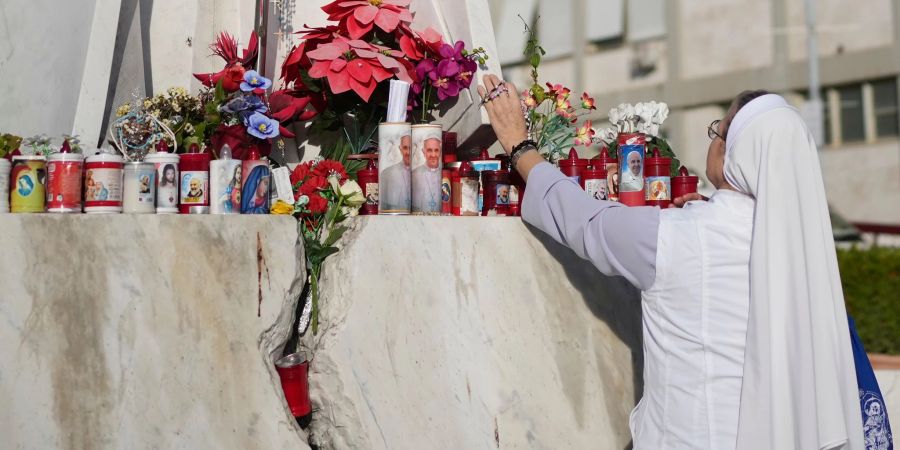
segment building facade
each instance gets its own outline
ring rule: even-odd
[[[524,23],[535,24],[542,44],[548,52],[540,70],[541,80],[562,83],[595,96],[598,108],[593,118],[597,127],[604,127],[608,109],[622,102],[666,101],[672,112],[663,131],[688,169],[703,176],[708,140],[706,129],[710,122],[723,116],[731,99],[743,89],[766,89],[783,95],[800,108],[808,94],[808,70],[804,0],[493,0],[490,5],[505,77],[521,88],[529,83],[529,69],[523,65]],[[824,112],[821,123],[824,133],[821,155],[828,196],[834,210],[854,222],[900,224],[900,123],[898,87],[900,80],[900,2],[893,0],[817,0],[817,31]]]

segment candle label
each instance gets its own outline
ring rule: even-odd
[[[294,196],[290,179],[290,170],[286,167],[280,167],[278,168],[272,169],[272,176],[276,193],[272,199],[273,204],[277,198],[290,205],[294,205]]]
[[[608,200],[613,201],[618,201],[618,190],[617,192],[619,175],[618,170],[618,163],[608,163],[604,165],[607,172],[607,190]]]
[[[123,170],[120,168],[92,168],[85,171],[85,207],[98,206],[121,206],[122,196],[122,178]]]
[[[517,186],[515,185],[510,185],[509,190],[509,204],[514,205],[520,204],[519,203],[519,190]]]
[[[155,205],[155,201],[153,189],[155,182],[155,170],[144,169],[136,171],[137,193],[137,200],[139,204],[146,204]]]
[[[180,189],[181,204],[194,205],[203,205],[208,204],[207,197],[209,177],[208,172],[204,171],[184,171],[181,175],[181,191]]]
[[[671,186],[670,177],[660,176],[658,177],[647,177],[646,182],[647,187],[646,194],[646,200],[661,201],[666,201],[671,200]]]
[[[479,193],[479,183],[477,179],[473,179],[465,178],[460,181],[461,188],[460,209],[461,215],[479,215],[479,207],[478,203]]]
[[[639,144],[634,145],[622,145],[619,149],[621,157],[620,165],[623,169],[619,175],[619,192],[642,192],[644,189],[644,180],[643,176],[644,164],[645,145]]]
[[[172,211],[177,211],[178,203],[178,167],[177,163],[156,163],[155,165],[157,172],[157,208]]]
[[[585,182],[585,192],[592,198],[598,200],[608,200],[608,184],[607,179],[587,179]]]
[[[48,165],[48,183],[47,196],[48,208],[52,209],[69,210],[80,210],[81,206],[81,184],[82,162],[78,161],[51,161]]]
[[[212,163],[210,167],[210,193],[211,197],[210,212],[214,214],[236,214],[241,212],[240,196],[241,192],[242,160],[228,159],[230,160],[217,160]]]
[[[9,185],[9,175],[10,165],[7,163],[0,163],[0,213],[8,211]]]
[[[377,206],[379,202],[379,184],[376,182],[372,183],[365,183],[365,196],[367,205],[372,205]]]
[[[447,214],[451,213],[451,182],[448,170],[443,172],[442,176],[441,187],[441,191],[442,213]]]
[[[499,206],[502,205],[510,205],[510,185],[506,184],[502,184],[498,183],[496,186],[496,201],[495,205]]]
[[[10,203],[12,212],[43,212],[45,204],[45,183],[46,171],[45,160],[14,160],[11,172],[12,183],[10,187]]]

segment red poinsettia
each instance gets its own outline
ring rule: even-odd
[[[398,43],[405,56],[411,60],[415,61],[419,61],[423,59],[428,55],[437,55],[444,42],[441,34],[430,27],[420,32],[402,24],[398,29]]]
[[[220,33],[216,41],[210,47],[214,54],[222,58],[227,63],[221,71],[214,73],[195,73],[194,76],[203,84],[208,87],[213,87],[224,77],[223,86],[228,92],[237,91],[244,74],[244,68],[254,66],[258,56],[258,39],[255,30],[250,37],[250,42],[247,48],[243,50],[242,55],[238,57],[238,45],[236,39],[231,35],[225,32]],[[236,81],[237,85],[231,84]],[[238,66],[240,69],[233,68]]]
[[[296,89],[283,89],[272,93],[269,98],[270,116],[280,122],[294,121],[293,120],[305,121],[314,117],[325,108],[325,102],[321,95]],[[307,106],[312,106],[314,109],[307,109]]]
[[[339,22],[340,29],[347,32],[351,39],[359,39],[372,30],[375,25],[382,30],[389,33],[393,32],[399,25],[412,23],[413,18],[409,8],[410,0],[337,0],[327,5],[323,6],[322,10],[329,14],[328,19]]]
[[[319,45],[316,49],[306,54],[313,63],[308,75],[313,78],[327,78],[331,93],[338,94],[352,90],[364,100],[368,101],[378,83],[395,75],[401,80],[412,82],[407,67],[398,60],[400,54],[383,47],[380,48],[360,40],[352,40],[338,36],[331,42]]]

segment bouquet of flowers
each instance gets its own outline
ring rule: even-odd
[[[184,87],[171,87],[164,93],[148,98],[138,99],[134,102],[127,102],[119,106],[116,111],[117,117],[121,118],[134,111],[136,106],[140,106],[143,111],[159,120],[175,134],[175,142],[168,143],[184,150],[192,144],[202,146],[209,141],[212,129],[207,130],[204,124],[206,117],[206,106],[212,98],[212,91],[207,90],[195,96],[190,94]]]
[[[545,51],[539,44],[534,30],[526,25],[526,31],[529,35],[525,52],[531,67],[532,86],[522,94],[522,108],[525,115],[530,139],[534,140],[542,151],[544,157],[554,164],[560,159],[567,157],[568,151],[574,145],[591,146],[595,141],[595,131],[590,120],[586,120],[582,125],[578,126],[579,119],[596,109],[593,99],[585,92],[578,98],[573,98],[571,90],[559,84],[546,83],[546,90],[538,81],[538,68]]]
[[[413,15],[409,8],[410,0],[337,0],[322,7],[332,23],[322,27],[312,28],[299,32],[303,40],[291,50],[282,67],[281,76],[297,106],[310,107],[311,111],[306,118],[313,119],[312,133],[336,133],[335,146],[323,150],[322,155],[344,163],[351,175],[363,166],[361,162],[347,161],[345,157],[352,153],[363,153],[372,147],[371,140],[386,112],[390,79],[397,79],[411,83],[410,109],[415,105],[422,107],[421,121],[429,120],[428,114],[438,103],[455,98],[461,90],[470,86],[476,66],[474,62],[484,60],[484,50],[466,51],[464,43],[446,44],[439,32],[429,28],[421,32],[411,29]]]
[[[641,133],[647,135],[648,152],[652,153],[653,149],[658,149],[661,156],[672,158],[671,176],[677,176],[680,163],[667,140],[661,135],[660,128],[668,116],[669,110],[667,103],[650,102],[633,104],[621,104],[609,111],[609,120],[613,127],[605,129],[600,132],[600,139],[607,144],[611,152],[618,147],[617,137],[619,133]]]
[[[0,135],[0,158],[11,158],[12,154],[19,149],[19,147],[22,141],[22,138],[18,136],[6,133]]]
[[[349,217],[356,216],[365,199],[357,182],[350,179],[343,165],[339,161],[320,159],[296,165],[290,177],[295,197],[293,214],[300,221],[309,273],[310,291],[312,304],[311,323],[314,335],[318,330],[318,311],[319,291],[318,286],[322,264],[327,257],[338,252],[336,244],[348,228],[341,224]]]

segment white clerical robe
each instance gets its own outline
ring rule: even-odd
[[[529,175],[522,218],[591,261],[605,274],[624,276],[642,291],[642,309],[644,352],[644,393],[630,420],[635,450],[698,449],[730,450],[735,448],[737,431],[749,293],[749,255],[754,203],[751,197],[733,191],[720,191],[707,202],[693,202],[683,209],[628,208],[616,203],[591,199],[574,183],[549,164],[540,164]]]

